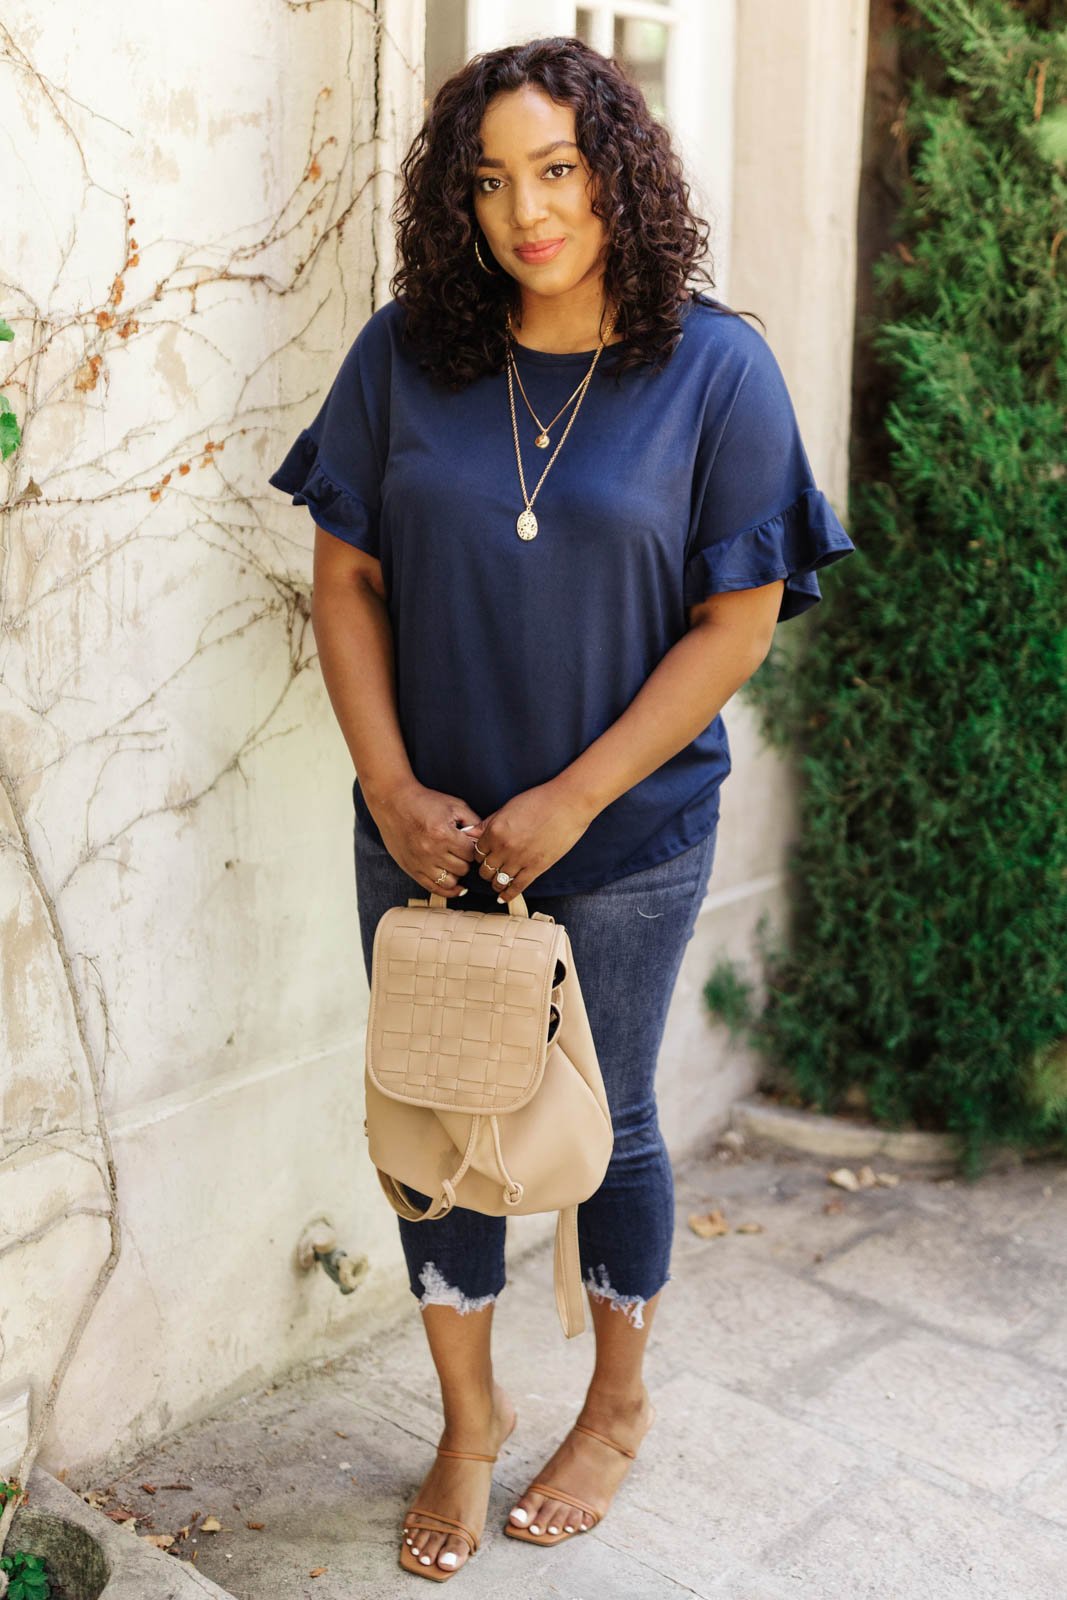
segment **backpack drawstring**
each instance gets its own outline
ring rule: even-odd
[[[524,1186],[520,1183],[513,1180],[505,1165],[502,1151],[498,1120],[496,1114],[490,1114],[489,1118],[498,1166],[506,1185],[503,1194],[504,1202],[509,1205],[516,1205],[521,1201],[524,1191]]]

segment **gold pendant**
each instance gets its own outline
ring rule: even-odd
[[[536,518],[532,510],[527,508],[518,517],[516,526],[519,537],[525,540],[533,539],[537,535],[538,527]]]
[[[548,448],[550,444],[550,439],[548,433],[543,431],[535,438],[535,446],[542,449]]]

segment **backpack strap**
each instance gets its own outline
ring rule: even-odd
[[[585,1331],[585,1303],[582,1291],[577,1225],[577,1204],[559,1209],[555,1241],[554,1264],[554,1283],[557,1308],[564,1334],[569,1339]]]
[[[456,1202],[452,1183],[448,1179],[442,1180],[442,1193],[424,1210],[420,1210],[408,1197],[403,1185],[390,1175],[376,1168],[381,1187],[396,1213],[411,1221],[435,1220],[447,1214]]]

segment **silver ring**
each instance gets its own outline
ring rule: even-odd
[[[513,881],[514,875],[508,874],[501,869],[496,873],[494,881],[499,883],[505,885]]]

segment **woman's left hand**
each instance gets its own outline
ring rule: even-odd
[[[501,868],[513,876],[508,885],[493,884],[505,903],[523,893],[534,880],[564,855],[586,831],[593,819],[588,810],[551,781],[521,792],[467,831],[478,847],[479,875],[491,882]]]

